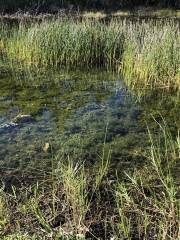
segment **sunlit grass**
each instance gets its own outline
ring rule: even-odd
[[[131,239],[136,236],[139,239],[143,238],[144,239],[178,239],[180,234],[179,229],[179,221],[180,219],[179,210],[178,187],[174,174],[176,164],[179,159],[180,146],[179,143],[179,132],[176,141],[172,140],[172,137],[165,127],[160,126],[162,131],[163,139],[158,143],[157,138],[155,141],[150,133],[151,147],[148,156],[150,162],[150,166],[145,166],[140,170],[136,170],[133,175],[126,174],[127,178],[126,182],[121,182],[117,185],[116,196],[117,207],[119,215],[119,222],[116,227],[117,232],[116,232],[118,239],[124,238]]]
[[[123,20],[112,20],[108,23],[102,22],[95,20],[87,20],[77,21],[70,19],[44,21],[39,24],[35,24],[27,25],[22,22],[18,28],[12,28],[9,32],[5,26],[1,25],[0,46],[1,56],[14,66],[17,62],[27,66],[34,65],[38,67],[54,67],[58,68],[64,66],[71,68],[85,68],[101,67],[110,69],[114,69],[121,72],[127,84],[131,87],[143,87],[150,88],[159,87],[171,89],[172,88],[179,88],[180,80],[180,33],[178,25],[174,22],[170,20],[165,23],[160,21],[156,22],[149,20],[149,22],[134,22]]]
[[[147,26],[146,33],[141,40],[140,36],[133,35],[130,40],[126,44],[123,56],[122,65],[122,72],[125,79],[128,85],[141,86],[146,85],[144,86],[150,87],[157,86],[170,88],[174,86],[179,86],[180,78],[180,37],[179,32],[177,35],[177,31],[172,31],[172,26],[166,26],[166,29],[163,28],[159,30],[157,34],[154,34],[154,29],[148,26]]]

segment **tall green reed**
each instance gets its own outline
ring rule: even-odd
[[[179,25],[171,20],[166,22],[149,20],[149,22],[143,22],[112,19],[109,23],[101,21],[86,19],[82,20],[64,19],[58,19],[49,21],[45,20],[41,23],[24,24],[23,22],[20,23],[18,29],[12,30],[8,37],[3,37],[3,31],[5,36],[8,36],[3,29],[1,32],[0,46],[9,61],[14,64],[18,62],[27,65],[34,65],[40,67],[60,67],[64,66],[72,68],[82,67],[91,68],[96,66],[115,69],[121,72],[127,84],[132,87],[136,86],[172,88],[179,87],[180,79],[180,34]]]
[[[127,41],[122,61],[122,72],[124,77],[126,81],[129,85],[138,85],[140,86],[145,84],[147,87],[150,86],[157,85],[161,87],[171,87],[174,85],[179,84],[180,78],[180,36],[178,28],[174,27],[170,25],[162,26],[162,28],[155,26],[149,26],[146,24],[146,28],[143,29],[144,33],[141,35],[141,30],[139,29],[136,34],[132,34],[129,41]]]
[[[24,27],[20,27],[17,34],[14,34],[7,44],[7,54],[10,59],[16,58],[19,61],[23,61],[27,64],[32,64],[46,66],[56,66],[60,65],[79,66],[104,66],[112,65],[113,62],[120,58],[122,46],[121,36],[120,31],[116,32],[116,36],[114,36],[115,32],[112,28],[94,21],[90,21],[76,22],[72,20],[65,20],[63,21],[45,22],[39,25],[37,24],[29,28]]]

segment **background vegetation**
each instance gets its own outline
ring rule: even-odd
[[[0,0],[0,11],[3,12],[15,12],[19,10],[27,11],[29,10],[38,11],[47,11],[54,12],[58,11],[59,8],[76,8],[74,9],[81,8],[91,8],[98,9],[103,8],[108,9],[125,8],[132,9],[139,6],[147,7],[151,6],[156,7],[169,7],[176,8],[180,7],[180,3],[179,0],[18,0],[14,1],[10,0]]]

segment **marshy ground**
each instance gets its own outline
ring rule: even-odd
[[[178,19],[136,19],[128,18],[98,19],[90,18],[76,19],[68,16],[62,18],[27,21],[23,19],[12,22],[2,20],[0,28],[0,127],[21,115],[32,117],[33,121],[23,122],[9,129],[0,128],[0,162],[1,170],[0,207],[0,236],[2,240],[20,239],[121,239],[174,240],[179,239],[179,172],[180,142],[179,123],[180,55],[180,25]]]

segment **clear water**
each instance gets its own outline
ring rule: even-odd
[[[151,114],[157,118],[161,114],[168,122],[173,132],[179,124],[178,116],[179,112],[178,96],[151,94],[145,99],[140,100],[129,91],[119,75],[102,71],[77,72],[55,72],[49,71],[39,74],[33,72],[9,75],[3,74],[0,75],[0,168],[2,176],[15,176],[22,175],[37,178],[51,171],[51,167],[52,159],[57,162],[70,156],[75,162],[80,159],[89,165],[94,164],[99,161],[103,151],[107,154],[111,150],[111,163],[115,170],[121,171],[132,168],[136,165],[142,165],[145,160],[143,153],[149,145],[147,130],[147,123],[153,129],[155,125],[152,119]],[[2,127],[11,122],[19,114],[30,114],[34,119],[20,123],[16,126],[10,127]],[[50,144],[48,151],[45,151],[44,146]]]

